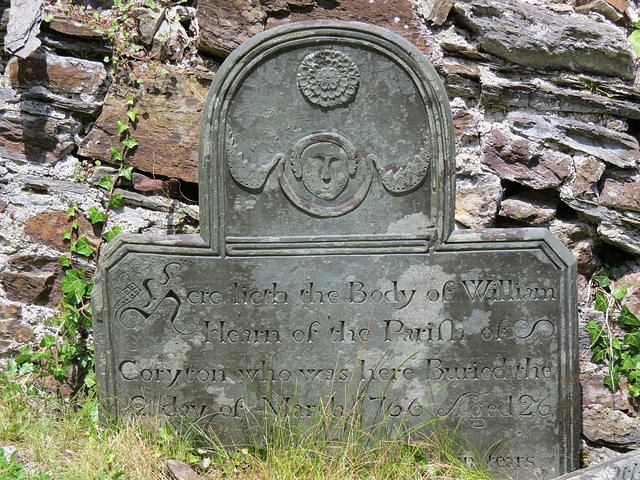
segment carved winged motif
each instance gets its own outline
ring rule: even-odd
[[[282,154],[277,154],[267,165],[258,165],[250,159],[245,159],[244,153],[240,151],[236,141],[230,128],[229,127],[226,141],[227,161],[230,173],[236,182],[249,189],[257,190],[263,187],[269,175],[280,160],[284,160],[285,156]]]
[[[404,193],[409,192],[417,188],[425,179],[429,170],[430,162],[430,157],[426,150],[426,145],[412,158],[407,159],[403,164],[397,163],[388,163],[384,165],[373,155],[367,156],[376,164],[376,169],[385,188],[392,193]]]

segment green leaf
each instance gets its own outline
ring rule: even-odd
[[[615,371],[611,374],[609,374],[605,376],[604,381],[603,383],[614,393],[618,391],[619,389],[619,385],[620,377],[618,372],[616,371]]]
[[[49,23],[53,21],[54,17],[54,15],[50,12],[46,10],[42,19],[42,20],[47,23]]]
[[[606,311],[609,307],[609,303],[606,296],[603,292],[598,291],[597,293],[596,291],[596,302],[595,309],[599,311]]]
[[[597,283],[598,281],[599,286],[604,287],[602,288],[609,286],[610,282],[609,277],[609,272],[606,268],[602,267],[599,273],[598,273],[592,277]]]
[[[84,256],[89,257],[94,253],[94,250],[86,236],[81,236],[71,247],[71,251],[75,252]]]
[[[640,56],[640,30],[635,30],[629,35],[628,39],[636,53],[636,54]]]
[[[127,115],[129,118],[131,122],[135,122],[136,120],[137,109],[129,109],[131,110],[127,111]]]
[[[593,354],[591,360],[592,363],[596,363],[605,359],[606,359],[607,354],[606,350],[598,349]]]
[[[133,105],[134,102],[133,97],[128,97],[127,95],[125,103],[127,105]]]
[[[120,120],[117,121],[118,127],[118,133],[121,134],[127,130],[129,129],[129,125],[126,123]]]
[[[61,285],[61,289],[63,293],[67,294],[67,297],[74,296],[79,299],[83,297],[87,290],[88,284],[85,279],[86,273],[84,269],[72,269],[67,271],[65,276],[62,280]]]
[[[128,148],[130,149],[138,145],[138,141],[134,139],[128,138],[130,139],[124,139],[122,143]]]
[[[122,194],[115,194],[111,200],[109,202],[109,206],[112,208],[121,208],[124,206]]]
[[[118,226],[114,226],[110,231],[106,232],[105,232],[103,236],[106,242],[110,242],[117,235],[122,232],[122,228]]]
[[[584,327],[588,331],[590,339],[590,345],[596,345],[604,335],[604,330],[602,326],[598,324],[594,321],[592,321]]]
[[[161,72],[161,76],[162,74],[163,76],[169,74],[169,70],[166,68],[162,68]]]
[[[123,177],[129,180],[132,180],[133,166],[129,165],[119,169],[118,175],[119,177]]]
[[[101,212],[96,209],[96,207],[91,207],[88,212],[89,212],[90,218],[91,223],[94,224],[104,222],[106,221],[106,217],[105,213]]]
[[[107,63],[111,60],[109,56],[105,56],[103,59],[104,64],[105,63]]]
[[[70,230],[64,229],[63,228],[62,235],[63,240],[70,240],[71,238],[71,232],[68,231]]]
[[[122,158],[122,154],[119,149],[115,147],[111,147],[111,162],[114,163],[118,163],[122,162],[123,156]]]
[[[626,344],[633,347],[636,351],[640,352],[640,330],[634,330],[632,333],[625,335],[624,340],[625,344]]]
[[[628,269],[625,265],[621,265],[617,267],[612,267],[610,270],[610,274],[616,281],[621,279],[628,270]]]
[[[640,320],[630,311],[625,304],[621,309],[620,313],[617,320],[621,325],[636,326],[640,326]]]
[[[623,285],[621,286],[617,286],[612,289],[611,294],[615,299],[620,300],[623,298],[626,293],[628,287],[627,285]]]
[[[99,181],[98,185],[106,190],[110,190],[114,184],[112,183],[110,175],[106,175]]]
[[[77,206],[75,205],[70,207],[69,207],[66,214],[67,217],[73,217],[75,214]]]
[[[67,267],[72,265],[70,260],[69,259],[66,255],[62,254],[60,257],[60,265],[64,267]]]

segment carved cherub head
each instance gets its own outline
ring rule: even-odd
[[[333,134],[322,134],[322,135],[306,137],[299,142],[294,149],[290,162],[291,171],[297,179],[302,181],[305,188],[313,195],[324,200],[332,200],[338,197],[346,188],[350,178],[356,172],[357,164],[351,144],[341,136]]]

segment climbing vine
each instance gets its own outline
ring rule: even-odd
[[[595,287],[595,309],[604,313],[602,322],[591,321],[586,327],[589,334],[591,347],[593,353],[591,361],[604,363],[608,370],[603,383],[613,392],[617,392],[620,387],[621,377],[625,377],[628,383],[627,390],[632,397],[640,397],[640,321],[623,302],[629,286],[618,283],[626,271],[626,267],[620,267],[608,269],[603,267],[592,279]]]

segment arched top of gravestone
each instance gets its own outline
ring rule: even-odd
[[[427,252],[435,244],[443,242],[453,230],[455,169],[453,125],[445,88],[432,66],[418,49],[403,38],[383,28],[352,22],[325,21],[289,24],[260,33],[234,51],[220,69],[210,89],[203,114],[200,143],[201,235],[219,255],[281,255]]]

